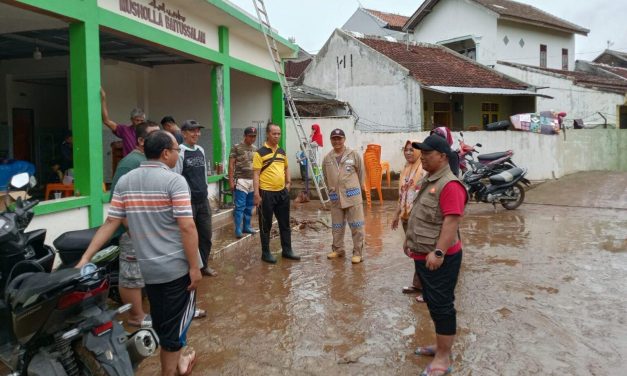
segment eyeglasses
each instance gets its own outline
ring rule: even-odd
[[[182,148],[168,148],[169,150],[176,151],[180,153],[181,149]]]

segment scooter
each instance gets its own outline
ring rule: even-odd
[[[2,262],[0,301],[0,360],[9,367],[13,375],[81,375],[88,374],[133,375],[133,370],[143,359],[154,354],[158,346],[156,334],[151,329],[141,329],[128,335],[119,323],[113,320],[116,315],[130,309],[130,305],[125,305],[116,310],[107,310],[106,303],[110,282],[105,269],[92,264],[85,265],[81,270],[67,269],[50,273],[54,255],[50,247],[43,245],[46,230],[39,230],[28,233],[24,232],[33,216],[32,209],[38,201],[22,201],[22,197],[18,197],[14,208],[0,214],[0,258]],[[11,189],[25,188],[29,182],[28,174],[18,174],[11,179]],[[111,251],[104,249],[105,254]],[[95,258],[104,256],[97,254]]]
[[[484,170],[476,172],[470,172],[464,175],[463,182],[468,188],[468,193],[470,198],[478,202],[492,203],[496,209],[496,203],[499,203],[506,209],[511,210],[517,209],[523,202],[525,197],[525,190],[522,184],[529,185],[524,177],[527,172],[526,168],[515,167],[508,170],[492,175],[486,175]],[[486,179],[489,183],[486,184]]]
[[[143,359],[154,354],[158,346],[156,334],[150,329],[141,329],[129,335],[113,317],[130,309],[130,303],[115,310],[107,309],[106,303],[109,286],[108,278],[104,270],[90,263],[79,269],[68,269],[52,273],[38,272],[29,272],[21,274],[10,281],[0,302],[0,319],[3,323],[0,333],[0,360],[13,371],[10,375],[51,375],[55,376],[94,375],[133,375],[136,368]]]

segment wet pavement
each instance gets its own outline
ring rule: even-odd
[[[469,204],[462,228],[465,246],[463,267],[456,293],[458,314],[458,338],[454,348],[454,375],[621,375],[627,367],[627,173],[588,173],[543,184],[527,192],[527,202],[513,212],[486,204]],[[195,375],[417,375],[431,359],[412,355],[417,346],[434,342],[433,328],[425,305],[415,302],[414,296],[401,294],[401,286],[410,284],[414,264],[401,252],[402,230],[389,230],[395,206],[395,202],[373,203],[372,209],[366,210],[366,243],[364,264],[352,265],[349,259],[327,260],[331,239],[329,212],[317,210],[317,202],[292,207],[292,216],[298,226],[293,232],[293,247],[303,258],[300,263],[281,259],[275,266],[261,262],[258,234],[219,253],[210,264],[220,273],[218,277],[204,278],[198,294],[198,306],[207,310],[208,317],[193,322],[188,339],[199,355]],[[153,357],[141,365],[138,375],[158,374],[158,357]],[[278,239],[273,239],[273,249],[279,250]],[[350,249],[350,235],[345,240]]]

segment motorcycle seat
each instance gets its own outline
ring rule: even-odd
[[[497,185],[509,183],[513,181],[525,173],[524,169],[517,167],[510,169],[489,177],[490,183]]]
[[[505,151],[507,152],[499,152],[484,154],[477,156],[478,160],[483,161],[490,161],[502,158],[507,156],[510,155],[510,151]]]
[[[25,273],[18,276],[9,283],[6,290],[6,294],[7,302],[14,308],[25,303],[34,296],[39,295],[58,288],[66,286],[72,279],[80,276],[80,270],[72,268],[57,271],[53,273],[35,272],[37,273]]]

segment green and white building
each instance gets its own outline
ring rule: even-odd
[[[285,128],[283,95],[260,26],[256,18],[225,0],[14,0],[0,2],[0,158],[26,159],[36,164],[38,180],[45,182],[52,160],[59,157],[59,146],[66,131],[72,130],[74,143],[75,196],[41,202],[35,209],[36,216],[31,227],[48,228],[48,243],[61,232],[96,226],[102,223],[110,193],[103,192],[103,184],[110,182],[112,174],[112,142],[119,140],[101,122],[100,86],[106,90],[110,118],[120,124],[128,124],[130,111],[136,107],[144,108],[148,119],[158,122],[164,115],[172,115],[180,124],[186,119],[195,119],[205,126],[200,142],[207,152],[209,163],[221,162],[226,167],[230,145],[240,140],[245,126],[265,127],[269,119]],[[295,56],[296,46],[276,34],[282,58]],[[214,195],[222,175],[212,175],[207,178]]]

